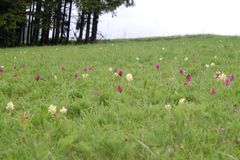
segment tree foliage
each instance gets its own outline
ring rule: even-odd
[[[79,15],[77,23],[76,28],[79,32],[78,41],[87,43],[96,41],[98,28],[98,21],[100,15],[108,12],[114,12],[119,6],[123,5],[127,7],[135,5],[134,4],[133,0],[0,0],[0,46],[4,47],[9,46],[27,45],[50,44],[56,45],[61,43],[61,44],[69,42],[70,32],[71,31],[70,27],[72,15],[73,5],[76,5],[78,10]]]

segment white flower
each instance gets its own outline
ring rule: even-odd
[[[137,62],[139,60],[141,59],[138,57],[136,57]]]
[[[218,70],[215,74],[215,78],[218,80],[220,80],[220,77],[222,73],[219,71]]]
[[[184,61],[188,61],[188,57],[186,57],[185,56]]]
[[[117,78],[118,74],[116,71],[114,74]]]
[[[218,77],[218,75],[222,74],[221,71],[218,71],[215,73]]]
[[[17,59],[16,55],[14,58],[15,59]]]
[[[86,78],[90,75],[86,74],[82,74],[83,79],[84,78]]]
[[[11,110],[10,111],[15,109],[14,106],[13,102],[9,102],[6,107],[7,110]]]
[[[165,49],[163,46],[162,50],[164,51]]]
[[[167,104],[163,107],[165,107],[165,109],[169,110],[173,107],[169,104]]]
[[[224,81],[225,80],[227,76],[223,73],[221,73],[219,77],[219,79]]]
[[[185,98],[181,98],[179,101],[179,104],[184,104],[186,100]]]
[[[53,116],[57,115],[56,114],[56,110],[57,106],[51,104],[48,109],[48,112]]]
[[[61,114],[63,114],[67,113],[67,109],[64,107],[61,108],[63,109],[60,109]]]
[[[131,73],[128,73],[126,76],[127,81],[130,81],[128,82],[133,81],[133,77]]]
[[[162,58],[159,58],[160,61],[162,61]]]
[[[208,64],[206,64],[205,67],[208,68],[211,66]]]
[[[217,71],[215,74],[215,79],[216,77],[217,81],[223,80],[224,81],[227,77],[223,72]]]
[[[57,80],[57,76],[55,75],[54,74],[54,79]]]
[[[108,71],[109,70],[111,73],[113,70],[113,68],[109,67]]]
[[[215,66],[215,63],[213,61],[210,65],[211,67]]]

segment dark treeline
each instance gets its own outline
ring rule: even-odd
[[[96,41],[97,37],[99,16],[102,14],[109,12],[114,12],[119,6],[124,5],[127,7],[133,6],[135,0],[0,0],[0,47],[7,47],[25,45],[49,45],[68,44],[70,37],[71,25],[73,6],[77,7],[78,14],[78,18],[76,28],[79,34],[76,38],[79,43],[88,43]]]

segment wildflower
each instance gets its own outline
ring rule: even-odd
[[[86,78],[90,75],[86,74],[82,74],[83,79],[84,78]]]
[[[136,57],[136,60],[139,61],[141,59],[138,57]]]
[[[218,70],[215,74],[215,77],[218,81],[220,78],[221,72],[219,71]]]
[[[205,67],[208,68],[211,66],[208,64],[206,64]]]
[[[187,86],[185,87],[189,86],[189,82],[185,81],[184,84],[184,86]]]
[[[76,79],[77,78],[80,76],[80,73],[78,72],[74,72],[73,75]]]
[[[165,107],[165,109],[169,110],[173,107],[169,104],[167,104],[163,107]]]
[[[118,74],[116,71],[114,74],[117,78]]]
[[[128,73],[126,76],[127,81],[130,81],[128,82],[133,81],[133,77],[131,73]]]
[[[20,115],[21,124],[25,123],[23,122],[27,123],[29,118],[28,113],[29,112],[21,112]]]
[[[226,79],[226,75],[223,73],[222,72],[219,78],[219,79],[224,81]]]
[[[23,68],[27,67],[27,64],[22,64],[21,67]]]
[[[186,57],[185,56],[184,61],[188,61],[188,57]]]
[[[15,59],[17,59],[16,55],[14,58]]]
[[[216,94],[216,87],[215,89],[214,87],[210,89],[210,93],[213,95]]]
[[[186,82],[190,82],[191,80],[191,75],[189,73],[186,77]]]
[[[165,49],[163,46],[162,50],[164,51]]]
[[[5,71],[4,67],[0,67],[0,73],[6,72]]]
[[[13,75],[15,78],[17,76],[17,72],[13,72],[12,76]]]
[[[95,90],[93,92],[93,96],[100,96],[100,95],[99,91]]]
[[[35,76],[35,80],[38,81],[41,79],[40,74],[38,74]]]
[[[211,67],[215,66],[215,63],[213,61],[210,65]]]
[[[83,69],[85,72],[89,70],[89,66],[84,66]]]
[[[235,75],[232,74],[229,76],[228,77],[230,80],[231,81],[235,80]]]
[[[56,115],[56,110],[57,106],[51,104],[48,109],[48,111],[51,115],[53,117],[57,116]]]
[[[222,72],[218,71],[215,73],[215,77],[218,81],[221,80],[226,81],[224,80],[228,77]]]
[[[186,100],[185,98],[181,98],[181,100],[180,98],[178,103],[180,104],[184,104]]]
[[[15,109],[14,106],[13,102],[10,101],[7,105],[6,108],[7,110],[11,111]]]
[[[63,65],[61,65],[61,69],[63,73],[65,70],[65,66]]]
[[[60,113],[62,114],[66,114],[67,113],[67,109],[64,107],[63,106],[61,110],[60,108]]]
[[[109,67],[108,71],[109,70],[111,73],[113,70],[113,68]]]
[[[162,61],[162,58],[159,58],[160,61]]]
[[[121,78],[123,75],[123,70],[121,68],[118,72],[118,74]]]
[[[92,67],[88,66],[84,66],[83,69],[85,72],[92,70]]]
[[[179,66],[178,69],[180,75],[183,75],[183,70],[181,66]]]
[[[156,64],[156,69],[159,70],[160,70],[161,65],[160,64]]]
[[[225,84],[228,88],[231,84],[231,82],[230,78],[226,78],[225,80]]]
[[[54,79],[57,80],[57,76],[55,75],[54,74]]]
[[[123,89],[122,85],[118,85],[118,92],[121,93],[122,93]]]

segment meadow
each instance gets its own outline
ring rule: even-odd
[[[212,159],[229,159],[236,160],[240,158],[240,37],[206,36],[189,36],[187,37],[157,38],[153,39],[105,41],[96,44],[40,47],[28,47],[0,49],[0,159],[16,159],[20,160],[37,159],[46,160],[51,159],[56,160],[65,159],[90,159],[105,160],[136,159],[140,160],[155,159]]]

